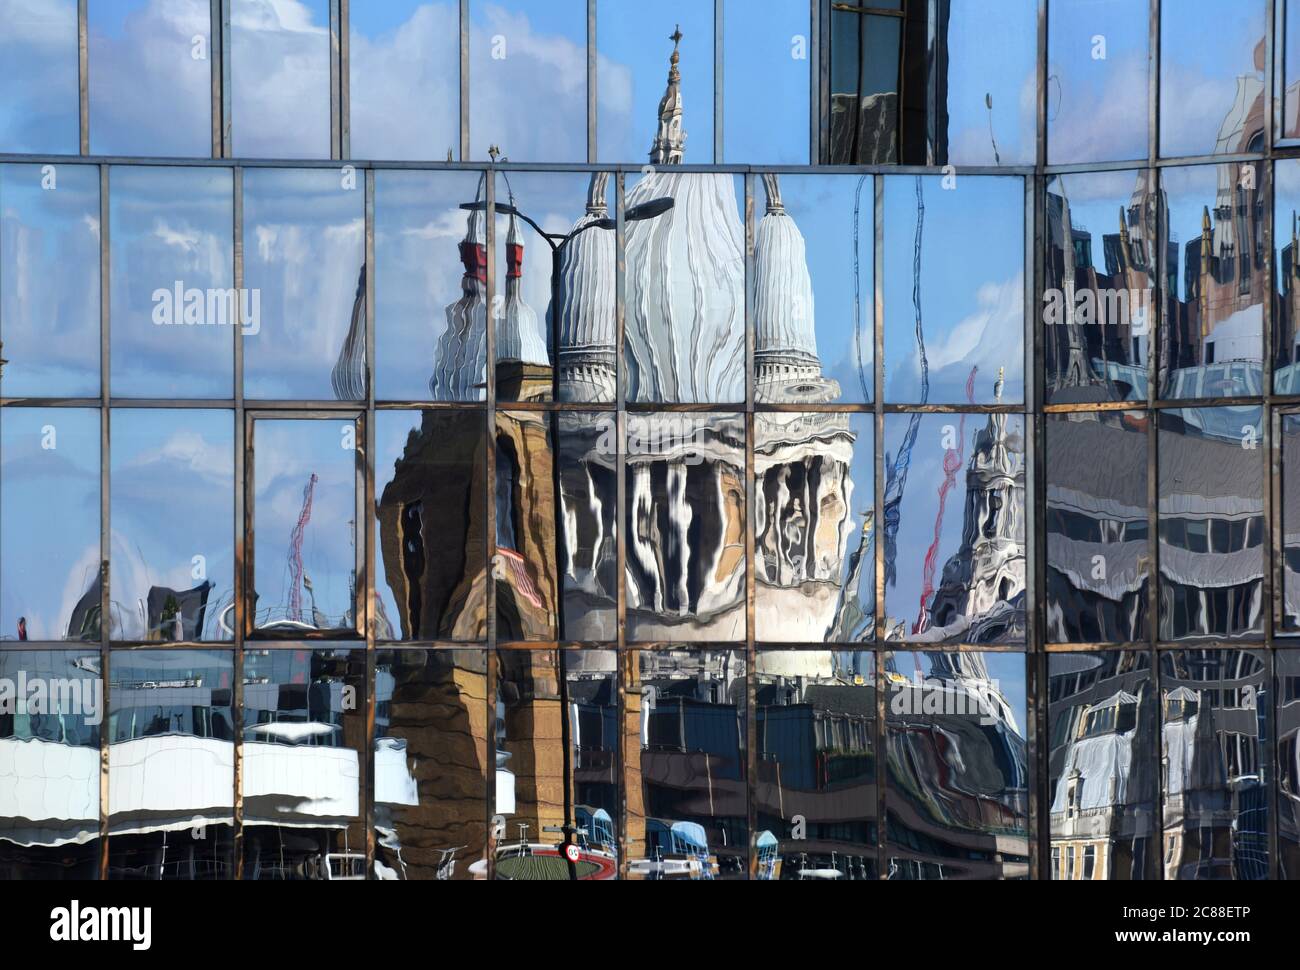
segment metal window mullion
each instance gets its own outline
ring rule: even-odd
[[[724,39],[724,0],[714,0],[714,55],[713,142],[713,162],[719,165],[725,157],[723,132],[724,114],[724,78],[725,62]]]
[[[757,695],[755,539],[756,518],[755,447],[756,418],[755,413],[755,339],[754,302],[751,284],[755,274],[755,176],[751,173],[744,178],[745,277],[743,290],[744,306],[745,439],[744,443],[745,489],[744,531],[745,571],[744,579],[746,628],[745,646],[746,666],[746,766],[747,870],[751,879],[757,878],[757,807],[755,795],[758,779]],[[718,9],[721,10],[722,0],[718,0]]]
[[[877,175],[872,177],[873,273],[872,321],[873,325],[873,457],[874,463],[873,482],[875,634],[874,675],[876,695],[876,719],[877,746],[875,767],[876,799],[876,847],[877,879],[888,879],[887,825],[886,802],[888,733],[886,723],[887,712],[884,670],[886,628],[884,550],[883,540],[885,477],[884,454],[885,423],[884,324],[884,248],[885,244],[884,209],[885,177]]]
[[[351,158],[350,92],[350,0],[338,0],[339,8],[337,43],[338,75],[337,93],[338,101],[339,157],[344,160]]]
[[[88,0],[77,0],[78,62],[78,106],[79,154],[85,156],[90,155],[89,140],[90,129],[89,106],[89,68],[88,45]]]
[[[330,126],[330,158],[336,160],[341,159],[341,116],[340,93],[341,66],[340,59],[340,42],[341,34],[340,19],[341,13],[340,0],[329,0],[328,21],[330,51],[329,56],[329,104]]]
[[[210,96],[209,100],[210,120],[210,154],[213,159],[222,157],[223,104],[224,50],[222,0],[209,0],[209,36]]]
[[[247,517],[247,483],[251,467],[251,439],[247,434],[243,388],[243,299],[237,299],[239,325],[232,328],[233,352],[234,436],[235,440],[233,506],[234,550],[233,632],[234,642],[234,691],[232,716],[235,730],[234,747],[233,875],[236,880],[243,879],[243,722],[244,710],[245,626],[246,564],[250,534],[245,532]],[[237,167],[232,170],[232,260],[233,284],[238,294],[244,286],[243,243],[243,169]]]
[[[220,99],[221,103],[219,144],[216,155],[220,158],[229,158],[233,156],[232,139],[232,90],[233,78],[231,46],[232,47],[231,5],[235,0],[211,0],[220,6],[220,23],[214,25],[214,31],[220,31]]]
[[[459,0],[459,136],[459,150],[460,161],[464,162],[471,158],[470,145],[470,53],[469,44],[470,22],[469,0]]]
[[[597,14],[598,0],[587,0],[586,21],[587,40],[586,59],[587,99],[587,162],[595,164],[598,156],[598,103]]]
[[[627,649],[626,604],[626,573],[627,533],[630,528],[626,490],[626,392],[624,358],[626,330],[626,311],[625,290],[626,270],[625,175],[620,170],[614,177],[616,201],[615,219],[616,264],[615,268],[616,388],[615,408],[616,438],[616,646],[623,677],[620,683],[618,716],[620,741],[619,784],[619,879],[628,879],[631,845],[628,806],[627,780],[631,759],[641,757],[639,742],[636,750],[629,750],[627,743],[627,685],[639,685],[639,653]]]
[[[1159,96],[1161,55],[1160,47],[1161,0],[1149,0],[1148,35],[1148,161],[1153,166],[1159,156],[1160,107]]]
[[[486,498],[485,505],[485,578],[486,642],[488,676],[487,705],[487,757],[485,763],[488,774],[486,873],[488,881],[496,877],[494,819],[495,814],[496,710],[496,686],[498,658],[496,602],[496,476],[497,406],[495,372],[496,356],[496,324],[494,302],[496,279],[495,226],[496,219],[495,166],[489,166],[485,182],[486,311],[485,316],[485,386],[487,427],[485,465]],[[464,22],[462,22],[462,40],[464,40]],[[463,11],[468,0],[462,0]]]
[[[808,70],[809,92],[809,148],[807,157],[809,164],[815,164],[819,159],[819,143],[821,119],[820,107],[821,89],[820,81],[823,47],[821,41],[821,7],[820,0],[809,0],[809,25],[808,44],[810,61]]]
[[[377,766],[374,762],[376,747],[376,638],[377,634],[376,601],[376,461],[377,435],[375,401],[376,368],[375,361],[375,215],[376,173],[372,168],[365,171],[364,227],[365,239],[365,350],[366,400],[364,416],[364,495],[362,520],[364,560],[361,578],[356,585],[356,595],[363,622],[366,662],[366,716],[367,758],[371,765],[366,774],[365,806],[364,810],[367,878],[375,873],[376,846],[375,831],[375,794]],[[345,19],[344,35],[346,52],[346,28],[347,0],[343,0]]]

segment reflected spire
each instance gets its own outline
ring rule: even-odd
[[[650,152],[650,160],[653,165],[673,165],[682,163],[686,136],[682,126],[682,106],[679,45],[683,36],[678,25],[670,39],[674,41],[674,48],[670,58],[670,67],[665,94],[660,101],[658,131]]]

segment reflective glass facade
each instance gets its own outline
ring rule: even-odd
[[[1300,876],[1300,493],[1287,469],[1300,458],[1300,105],[1300,5],[1282,0],[852,0],[300,0],[51,0],[0,8],[0,877],[160,880],[1264,880]]]

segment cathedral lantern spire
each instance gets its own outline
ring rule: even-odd
[[[674,48],[670,60],[667,88],[659,106],[658,130],[650,152],[650,162],[654,165],[682,164],[686,135],[682,127],[682,108],[679,43],[683,37],[679,24],[670,39],[674,41]]]

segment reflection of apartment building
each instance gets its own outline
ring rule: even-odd
[[[1114,652],[1091,655],[1066,653],[1050,659],[1048,715],[1052,878],[1076,880],[1146,879],[1156,821],[1154,763],[1155,718],[1149,657],[1146,652]]]

